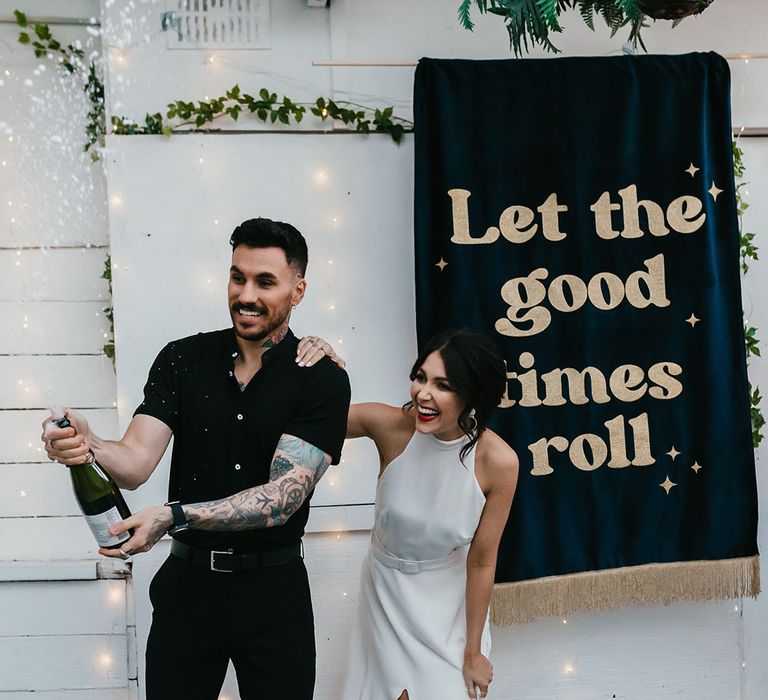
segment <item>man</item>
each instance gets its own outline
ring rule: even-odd
[[[288,327],[291,310],[304,298],[307,249],[303,237],[293,226],[261,218],[244,222],[233,232],[228,297],[233,328],[196,335],[169,343],[159,354],[150,371],[142,402],[120,441],[103,440],[91,432],[84,418],[71,410],[67,414],[73,428],[59,429],[45,421],[43,433],[48,457],[70,465],[96,458],[123,488],[135,489],[149,478],[174,435],[168,505],[147,508],[111,528],[114,535],[132,529],[134,533],[119,551],[99,550],[104,555],[125,557],[148,550],[169,530],[174,538],[170,554],[149,586],[154,615],[147,646],[147,700],[217,699],[230,659],[236,670],[241,698],[251,700],[281,697],[310,700],[314,689],[315,651],[312,606],[300,546],[313,489],[330,464],[339,462],[351,392],[346,373],[329,359],[296,363],[297,340]]]

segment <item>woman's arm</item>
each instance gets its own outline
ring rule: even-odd
[[[469,551],[467,562],[466,604],[467,636],[463,668],[464,680],[470,698],[476,698],[474,687],[478,685],[484,698],[492,675],[492,665],[481,652],[481,639],[492,595],[499,543],[506,523],[517,483],[518,461],[515,452],[496,435],[488,435],[494,445],[483,451],[482,460],[479,454],[476,469],[484,482],[489,484],[486,493],[486,503]]]

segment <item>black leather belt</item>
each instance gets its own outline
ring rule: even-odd
[[[171,554],[179,558],[218,572],[230,572],[250,570],[281,565],[291,562],[301,557],[301,543],[277,550],[256,553],[238,554],[231,551],[214,551],[192,547],[174,539],[171,545]]]

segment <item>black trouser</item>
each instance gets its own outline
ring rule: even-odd
[[[147,700],[217,700],[231,658],[236,672],[241,700],[271,700],[278,697],[294,700],[311,700],[315,682],[315,647],[313,615],[307,575],[302,558],[298,558],[286,564],[233,573],[213,571],[170,555],[158,571],[149,588],[153,618],[146,651]]]

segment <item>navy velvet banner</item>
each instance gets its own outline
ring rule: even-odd
[[[445,328],[470,327],[495,339],[508,363],[508,391],[491,427],[516,448],[521,464],[519,487],[500,550],[496,581],[511,582],[650,564],[753,557],[756,553],[757,504],[740,294],[739,242],[732,161],[729,70],[724,59],[714,54],[480,61],[422,59],[417,69],[415,87],[416,147],[415,222],[418,343]]]

